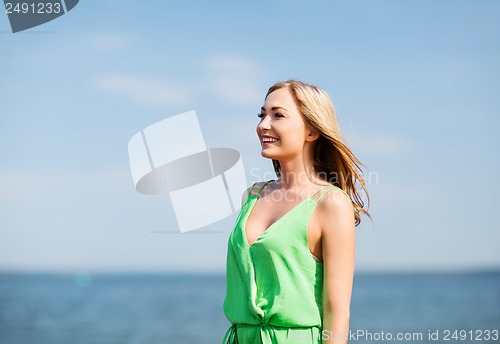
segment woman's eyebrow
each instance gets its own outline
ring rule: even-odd
[[[278,107],[280,106],[276,107],[272,107],[271,109],[272,111],[280,109],[284,109],[282,110],[288,111],[288,110],[282,107]],[[261,107],[261,110],[265,112],[265,108],[263,107]]]

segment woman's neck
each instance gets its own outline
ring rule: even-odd
[[[308,185],[316,185],[322,183],[321,179],[317,176],[313,165],[311,160],[309,164],[307,164],[303,161],[299,160],[300,161],[292,161],[284,162],[280,161],[281,173],[278,182],[281,188],[288,190],[301,189]]]

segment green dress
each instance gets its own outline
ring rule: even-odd
[[[304,344],[321,343],[321,334],[323,314],[323,264],[315,259],[309,249],[307,238],[307,226],[312,213],[322,196],[337,186],[322,186],[312,195],[297,205],[274,223],[250,246],[245,231],[246,222],[259,197],[261,191],[271,180],[265,183],[256,195],[251,195],[252,187],[236,221],[235,227],[229,236],[226,269],[226,294],[223,306],[225,316],[232,324],[224,335],[223,344],[260,344],[291,343]],[[316,193],[326,189],[316,200],[312,198]]]

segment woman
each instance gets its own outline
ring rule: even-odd
[[[358,160],[342,141],[331,101],[326,92],[315,86],[294,80],[274,84],[267,92],[256,131],[262,147],[261,155],[272,160],[278,179],[255,184],[242,195],[242,208],[228,242],[226,285],[224,312],[232,325],[225,334],[223,342],[244,344],[251,343],[346,343],[349,329],[349,317],[355,255],[355,228],[360,222],[360,213],[370,216],[364,208],[361,191],[367,195]]]

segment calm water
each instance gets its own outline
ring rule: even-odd
[[[221,343],[224,334],[229,325],[223,314],[222,307],[225,289],[224,275],[186,275],[24,274],[0,273],[0,344],[52,344],[161,343],[185,344],[190,343]],[[423,334],[423,339],[399,341],[394,338],[391,342],[450,343],[469,343],[500,342],[489,340],[454,340],[442,341],[445,330],[500,330],[500,272],[421,274],[356,274],[351,311],[351,331],[363,331],[350,343],[389,342],[380,337],[382,332],[391,334],[411,332]],[[427,341],[428,332],[440,331],[438,341]]]

